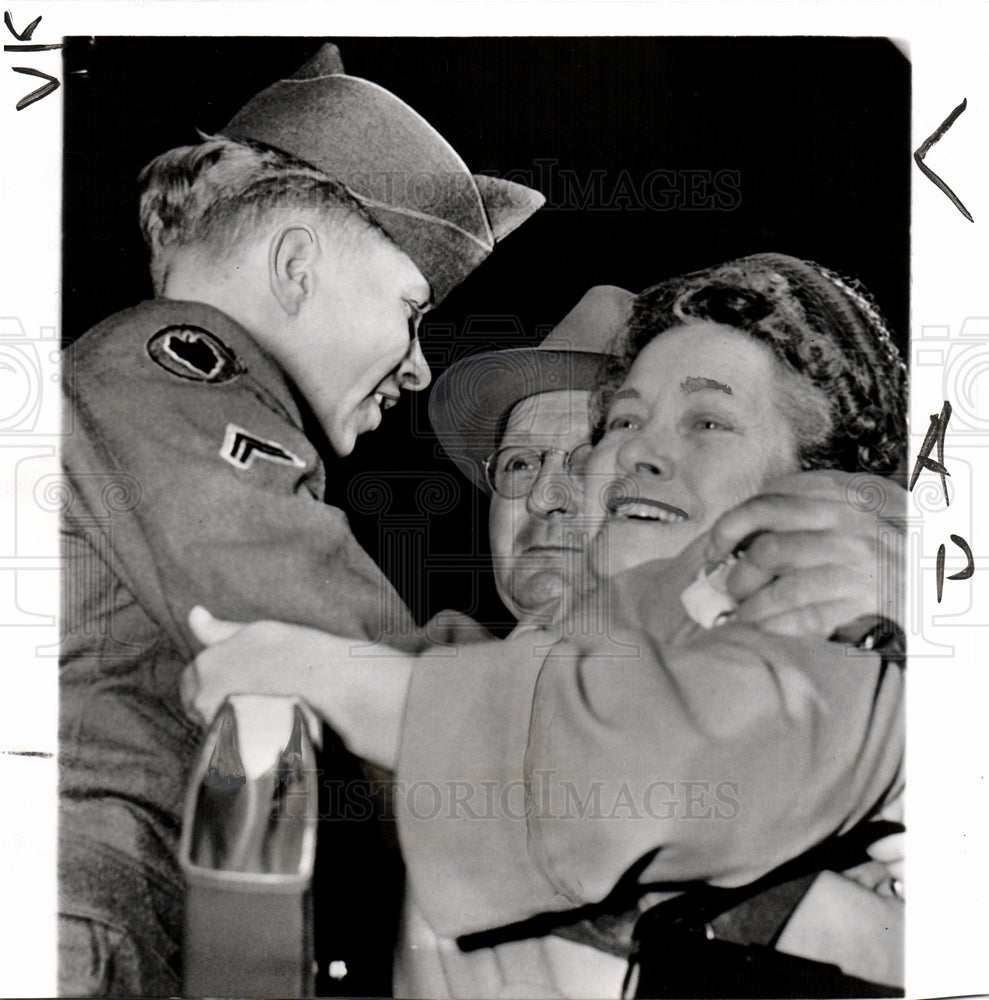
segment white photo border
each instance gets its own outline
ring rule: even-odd
[[[911,448],[916,455],[933,414],[950,398],[954,411],[945,441],[946,465],[961,470],[949,508],[919,488],[912,504],[911,606],[916,614],[908,689],[908,819],[907,996],[917,997],[972,995],[989,991],[984,935],[989,900],[985,715],[989,690],[980,650],[989,640],[989,588],[985,566],[989,537],[977,513],[989,489],[989,153],[989,9],[980,2],[887,3],[553,2],[242,2],[232,2],[13,0],[6,7],[18,32],[41,14],[33,42],[56,43],[68,35],[229,34],[314,35],[416,35],[582,34],[867,35],[892,37],[910,58],[913,70],[913,146],[915,150],[965,97],[968,106],[925,161],[955,190],[976,221],[970,223],[918,169],[914,171],[912,199]],[[0,786],[6,799],[0,822],[0,884],[5,886],[0,912],[0,995],[54,995],[56,659],[57,504],[48,504],[37,484],[57,473],[56,446],[44,429],[58,427],[57,373],[50,356],[60,325],[61,91],[16,112],[15,102],[46,81],[11,70],[28,65],[59,78],[62,65],[58,51],[6,52],[3,74],[3,200],[2,337],[24,335],[37,352],[43,381],[36,432],[2,439],[3,540],[0,558],[5,683],[0,704]],[[963,535],[975,554],[975,575],[965,582],[946,583],[943,603],[934,602],[937,545],[948,546],[947,574],[965,566],[950,534]],[[4,44],[18,42],[7,29]]]

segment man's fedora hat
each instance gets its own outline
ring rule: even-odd
[[[523,185],[472,173],[449,143],[411,107],[377,84],[345,74],[337,46],[327,43],[290,78],[278,81],[252,98],[219,133],[227,138],[261,142],[286,152],[343,183],[391,239],[411,258],[431,285],[433,302],[438,303],[491,253],[496,242],[508,235],[545,202],[542,194]]]
[[[516,404],[533,395],[560,390],[594,390],[598,385],[613,339],[624,329],[635,295],[617,286],[597,286],[590,289],[578,303],[537,347],[487,352],[468,357],[450,366],[437,380],[429,398],[429,417],[442,446],[460,469],[479,488],[488,492],[483,469],[484,460],[498,447],[508,415]]]

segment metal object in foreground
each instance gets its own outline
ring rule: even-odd
[[[187,996],[303,997],[314,992],[312,886],[318,812],[315,754],[307,725],[308,710],[295,698],[231,696],[216,715],[189,781],[179,858],[187,885],[184,943],[183,993]]]

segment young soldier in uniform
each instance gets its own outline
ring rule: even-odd
[[[142,174],[141,222],[150,251],[156,298],[113,316],[79,338],[67,367],[65,464],[71,490],[64,521],[66,571],[60,729],[60,992],[76,995],[170,995],[178,992],[183,891],[175,857],[186,778],[202,732],[182,713],[178,685],[181,668],[197,651],[186,621],[190,607],[203,602],[231,618],[286,618],[359,639],[382,639],[410,651],[423,644],[400,600],[349,531],[344,513],[322,502],[333,456],[350,454],[358,435],[374,430],[403,390],[422,390],[430,376],[416,337],[419,320],[543,202],[540,194],[518,185],[471,174],[448,143],[405,103],[375,84],[343,74],[335,46],[325,46],[307,66],[252,98],[216,137],[162,154]]]

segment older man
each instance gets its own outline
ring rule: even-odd
[[[580,498],[582,464],[590,450],[591,399],[603,373],[609,342],[623,329],[634,295],[613,285],[591,288],[538,347],[488,352],[469,357],[452,366],[438,379],[429,400],[430,420],[447,453],[478,489],[490,496],[489,534],[495,582],[500,598],[519,622],[551,620],[585,543]]]
[[[169,995],[178,992],[183,891],[174,858],[187,773],[202,732],[181,713],[177,678],[197,647],[185,621],[190,607],[203,601],[233,618],[282,617],[368,640],[386,632],[408,650],[423,644],[395,593],[349,531],[344,513],[322,502],[333,457],[349,455],[359,435],[374,430],[404,390],[421,391],[431,379],[417,339],[419,320],[543,202],[534,190],[469,173],[449,144],[411,108],[379,86],[344,74],[335,47],[326,45],[307,65],[252,98],[215,137],[161,154],[142,173],[141,219],[157,298],[111,317],[77,341],[66,391],[68,425],[64,458],[72,493],[64,521],[66,573],[61,705],[60,945],[63,994]]]

